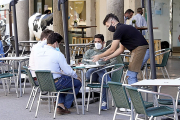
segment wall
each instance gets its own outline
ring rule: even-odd
[[[158,27],[157,31],[156,29],[152,30],[154,31],[154,39],[161,39],[161,41],[169,41],[167,42],[171,43],[170,40],[170,0],[154,0],[156,1],[152,1],[152,13],[153,23],[153,27]],[[155,9],[159,8],[157,7],[162,7],[162,14],[160,15],[155,14]],[[147,40],[148,39],[148,35],[146,35]]]
[[[97,25],[96,30],[96,34],[103,34],[106,42],[107,39],[105,38],[107,38],[106,35],[107,28],[103,25],[103,21],[107,13],[106,10],[107,9],[106,6],[106,0],[96,0],[96,27]]]

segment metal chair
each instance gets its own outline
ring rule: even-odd
[[[124,86],[122,86],[122,83],[109,81],[108,84],[109,87],[114,101],[116,108],[114,114],[113,120],[115,120],[116,115],[118,114],[127,116],[131,116],[132,115],[121,113],[123,112],[117,112],[118,109],[121,108],[131,109],[131,103],[129,101],[126,91]],[[144,101],[145,107],[146,108],[153,107],[153,103],[152,102],[148,102]]]
[[[87,109],[88,112],[89,108],[89,103],[91,90],[94,88],[98,88],[102,89],[100,91],[100,95],[99,110],[99,115],[101,110],[102,96],[103,88],[108,88],[109,88],[108,85],[103,83],[106,76],[107,75],[112,73],[111,80],[112,81],[116,82],[120,82],[121,80],[122,75],[123,71],[123,66],[125,65],[121,64],[117,64],[109,66],[108,66],[93,72],[90,77],[90,84],[87,84],[87,87],[91,88],[89,90],[88,96]],[[111,71],[104,74],[102,78],[102,82],[100,83],[92,83],[92,75],[97,72],[105,69],[109,69],[107,68],[113,68],[113,70],[111,70]],[[107,108],[108,106],[108,101],[109,103],[108,98],[108,89],[107,90],[106,94],[107,98]],[[107,81],[106,82],[107,84]]]
[[[165,94],[155,92],[139,89],[133,87],[127,86],[126,88],[128,92],[134,107],[135,111],[137,114],[135,120],[136,120],[139,114],[143,114],[147,116],[148,118],[149,116],[149,120],[151,120],[155,117],[163,116],[165,115],[174,114],[174,118],[172,119],[178,120],[177,112],[179,112],[179,109],[176,109],[175,102],[174,98],[172,96]],[[156,101],[153,102],[155,102],[155,106],[151,108],[146,109],[141,93],[142,92],[150,94],[153,94]],[[169,97],[173,102],[173,108],[166,106],[160,106],[158,105],[156,95],[159,95]]]
[[[51,98],[56,98],[56,102],[54,110],[54,114],[53,118],[55,118],[58,102],[59,96],[61,93],[70,94],[74,94],[74,99],[76,104],[77,114],[79,114],[78,106],[77,104],[75,91],[74,86],[74,82],[73,77],[71,77],[72,79],[72,86],[74,87],[70,88],[62,89],[59,91],[57,91],[55,85],[53,77],[51,71],[47,70],[36,70],[35,73],[39,84],[40,92],[39,98],[36,111],[35,116],[36,118],[37,116],[37,115],[39,107],[40,102],[42,97],[44,98],[48,98],[49,108],[49,112],[51,112],[50,99]],[[42,91],[43,93],[44,91],[49,93],[46,95],[42,95]],[[73,92],[68,92],[69,90],[73,90]],[[53,100],[52,101],[53,103]]]
[[[166,68],[167,63],[168,61],[169,55],[171,51],[171,48],[167,48],[165,49],[164,49],[160,51],[157,52],[159,52],[163,51],[164,52],[154,55],[156,56],[163,55],[162,63],[160,64],[155,64],[156,67],[160,67],[164,78],[166,78],[165,74],[164,73],[164,72],[165,71],[168,78],[169,80],[170,78],[168,72]],[[147,67],[150,67],[150,64],[147,64]],[[164,69],[164,71],[162,70]],[[151,74],[151,73],[150,72],[150,74]]]
[[[29,82],[32,84],[32,88],[31,93],[28,100],[26,107],[27,110],[28,108],[31,100],[31,104],[29,109],[30,113],[35,99],[36,97],[37,92],[39,88],[38,84],[37,86],[32,77],[31,71],[30,73],[30,69],[29,71],[28,68],[25,66],[23,66],[23,67],[26,72],[27,73]]]

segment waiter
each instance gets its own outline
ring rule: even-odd
[[[126,48],[132,52],[128,69],[127,76],[128,84],[132,84],[136,82],[137,82],[137,75],[138,73],[149,58],[149,46],[146,40],[138,30],[132,26],[119,23],[119,19],[115,15],[111,13],[106,16],[103,22],[103,24],[107,27],[109,31],[114,32],[112,45],[111,46],[108,50],[101,54],[93,56],[93,62],[95,62],[99,60],[101,58],[105,57],[104,59],[105,61],[115,57],[123,53],[125,48]],[[119,49],[118,47],[119,45]]]

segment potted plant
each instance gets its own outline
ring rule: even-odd
[[[135,27],[136,21],[137,20],[132,20],[132,26]]]
[[[74,25],[76,28],[77,24],[77,20],[74,21]]]

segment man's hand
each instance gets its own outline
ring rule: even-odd
[[[93,57],[92,62],[95,62],[99,60],[100,59],[99,55],[96,55],[92,57],[92,59]]]
[[[105,58],[104,56],[103,61],[106,61],[110,59],[110,57],[108,56],[106,57]]]
[[[77,79],[81,82],[83,81],[81,79],[78,75]]]

